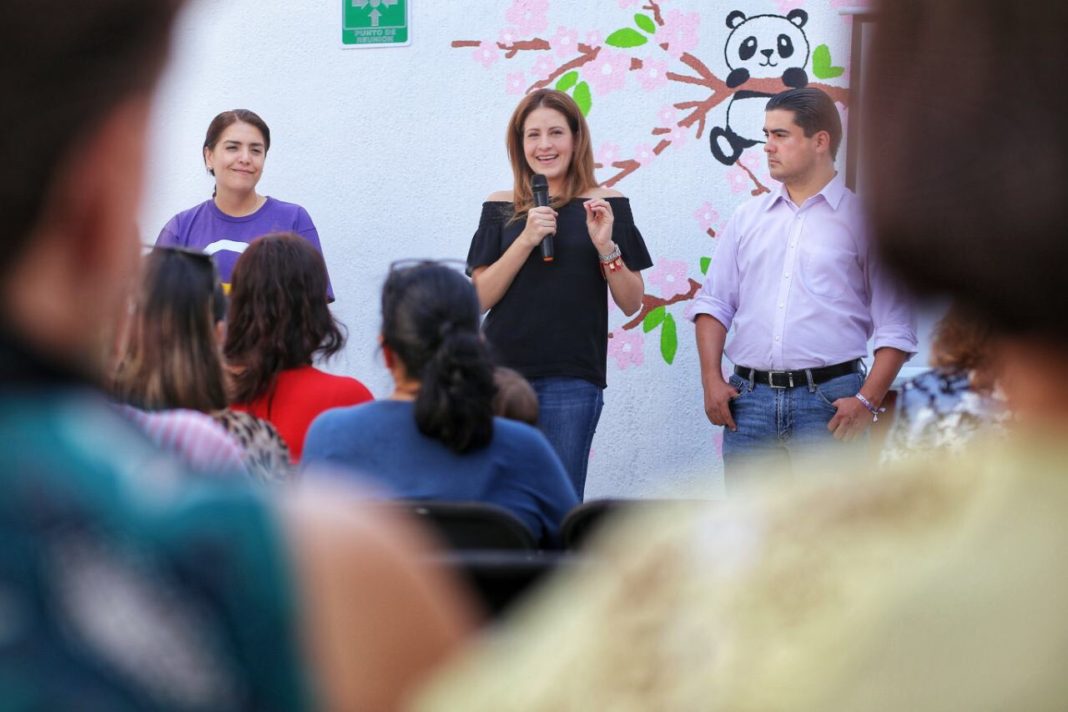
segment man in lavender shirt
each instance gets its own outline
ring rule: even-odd
[[[775,471],[820,443],[854,440],[876,419],[884,398],[903,363],[917,350],[914,319],[908,299],[882,268],[866,236],[861,204],[835,170],[834,160],[842,135],[841,122],[831,97],[816,88],[787,90],[768,101],[764,130],[770,175],[783,184],[779,190],[745,203],[734,213],[719,241],[706,282],[686,315],[695,323],[706,413],[712,424],[725,426],[723,452],[728,488],[750,473]],[[727,332],[734,328],[725,353],[736,368],[726,381],[721,366]],[[867,355],[867,340],[874,341],[874,364],[865,378],[860,359]]]

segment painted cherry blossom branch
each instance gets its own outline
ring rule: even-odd
[[[736,161],[735,165],[741,168],[748,176],[754,184],[754,188],[750,191],[753,197],[766,193],[770,193],[770,189],[759,181],[757,177],[749,167],[745,165],[740,161]]]
[[[642,306],[637,315],[629,321],[622,325],[621,330],[630,330],[640,325],[651,311],[659,307],[665,307],[682,302],[692,300],[703,285],[690,277],[689,281],[690,289],[686,293],[676,295],[666,300],[651,294],[644,294],[642,300]],[[613,337],[610,332],[609,337]]]
[[[517,40],[510,44],[499,42],[495,43],[498,48],[505,52],[505,58],[508,59],[514,58],[520,51],[547,51],[552,49],[551,44],[546,40],[539,38],[534,38],[527,40]],[[481,47],[483,43],[481,40],[456,40],[451,43],[451,47],[456,48],[465,48],[470,47],[474,48]]]
[[[700,139],[704,133],[708,114],[716,107],[742,89],[770,94],[778,93],[786,88],[780,79],[751,79],[741,87],[730,88],[720,79],[699,59],[686,51],[678,59],[696,74],[692,75],[669,72],[665,75],[669,81],[706,87],[711,92],[704,100],[675,103],[675,108],[689,112],[684,118],[677,122],[677,126],[687,129],[696,125],[696,138]],[[620,171],[603,182],[604,187],[611,187],[639,169],[642,165],[634,159],[625,159],[611,164]],[[811,82],[808,86],[822,89],[835,101],[848,106],[849,92],[847,88]],[[762,184],[749,168],[738,163],[754,183],[752,195],[756,196],[770,191],[768,187]],[[658,155],[672,143],[669,139],[662,139],[653,152]],[[657,136],[671,132],[669,128],[657,127],[651,130],[652,135]]]
[[[557,79],[569,71],[576,69],[596,59],[602,48],[601,46],[593,47],[584,43],[580,43],[576,46],[580,53],[579,56],[560,66],[554,70],[545,78],[533,84],[527,89],[527,93],[549,86]]]
[[[663,19],[659,3],[654,0],[649,0],[648,4],[642,6],[642,9],[647,10],[653,13],[653,18],[657,25],[663,27],[665,23]]]

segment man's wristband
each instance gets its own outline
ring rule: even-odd
[[[858,399],[873,416],[873,422],[878,422],[879,418],[879,414],[886,413],[886,407],[880,407],[878,408],[865,397],[861,393],[855,394],[855,398]]]

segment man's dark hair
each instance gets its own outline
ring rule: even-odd
[[[771,97],[766,106],[766,111],[779,110],[791,111],[794,115],[794,123],[800,127],[807,138],[820,131],[827,131],[830,137],[830,151],[832,159],[836,158],[843,134],[841,120],[833,100],[824,91],[811,87],[787,90]]]
[[[169,50],[171,25],[182,0],[99,0],[65,3],[61,6],[36,0],[4,0],[0,5],[0,86],[4,95],[0,105],[0,220],[5,235],[0,242],[0,277],[7,273],[23,252],[52,190],[55,175],[73,148],[96,127],[122,100],[152,89]]]
[[[1068,63],[1068,6],[1054,0],[1008,3],[997,0],[894,0],[884,3],[877,20],[864,111],[863,190],[870,203],[875,238],[889,265],[920,293],[949,293],[1004,334],[1041,336],[1068,344],[1068,293],[1065,276],[1068,254],[1068,94],[1057,89]]]

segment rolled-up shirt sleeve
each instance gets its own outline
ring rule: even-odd
[[[739,301],[739,271],[737,257],[738,238],[737,233],[737,215],[731,218],[719,239],[704,284],[686,312],[686,318],[694,322],[699,315],[706,314],[716,318],[728,331],[733,321]]]
[[[869,242],[866,258],[866,274],[871,297],[872,336],[873,350],[888,347],[897,349],[906,353],[910,359],[917,353],[918,345],[915,312],[912,297],[904,286],[884,265]]]

